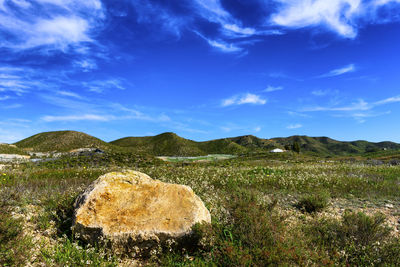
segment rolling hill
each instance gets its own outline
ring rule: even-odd
[[[158,156],[197,156],[211,154],[237,154],[249,152],[249,149],[227,138],[201,142],[197,142],[180,137],[174,133],[167,132],[156,136],[138,137],[128,137],[112,141],[111,144],[129,148],[137,152],[143,152]]]
[[[319,137],[297,136],[293,136],[285,138],[273,138],[272,140],[281,145],[285,147],[291,146],[295,142],[299,143],[302,152],[312,152],[316,154],[325,155],[350,155],[381,151],[386,150],[400,150],[400,144],[392,142],[383,142],[375,143],[361,140],[357,141],[349,142],[338,141],[327,137]]]
[[[71,131],[56,131],[52,132],[46,132],[37,134],[22,140],[13,144],[22,149],[27,151],[44,152],[56,151],[59,152],[66,152],[74,149],[81,148],[99,148],[105,150],[109,150],[113,149],[113,145],[110,144],[99,139],[89,135],[81,132]]]
[[[171,132],[163,133],[155,136],[135,137],[126,137],[108,143],[94,137],[81,132],[71,131],[58,131],[54,132],[46,132],[35,135],[14,144],[18,147],[7,145],[7,147],[3,145],[4,151],[9,151],[13,150],[17,155],[28,151],[44,152],[55,151],[64,152],[79,148],[95,147],[108,151],[128,151],[141,154],[144,153],[156,156],[198,156],[210,154],[244,154],[258,152],[267,152],[275,148],[287,148],[289,151],[296,141],[300,146],[301,152],[324,156],[332,156],[336,155],[340,156],[355,155],[385,151],[393,152],[400,151],[400,144],[392,142],[384,142],[374,143],[360,140],[349,142],[339,141],[326,137],[292,136],[284,138],[279,138],[265,139],[250,135],[218,139],[214,140],[199,142],[183,138]],[[3,148],[0,145],[0,154]]]
[[[158,156],[189,156],[206,155],[206,153],[199,148],[197,142],[180,137],[174,133],[167,132],[155,136],[137,137],[128,137],[120,139],[110,142],[111,144],[127,148],[139,153],[146,153]]]

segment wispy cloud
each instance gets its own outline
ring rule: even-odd
[[[390,97],[385,99],[373,102],[366,102],[365,100],[361,99],[350,104],[351,105],[339,106],[320,106],[308,107],[301,109],[301,112],[332,112],[339,113],[339,115],[334,115],[341,117],[351,117],[355,119],[360,122],[364,122],[365,118],[378,116],[388,114],[390,113],[390,111],[382,112],[384,113],[373,112],[373,109],[377,108],[377,107],[395,103],[400,103],[400,96]]]
[[[227,124],[219,127],[219,129],[227,133],[236,132],[239,134],[259,133],[262,129],[262,127],[258,125],[259,126],[243,125],[238,125],[234,123],[229,123]]]
[[[82,99],[82,98],[83,97],[78,94],[73,92],[67,91],[57,91],[57,94],[64,96],[71,97],[73,98]]]
[[[361,0],[332,0],[328,1],[324,0],[309,1],[299,0],[290,1],[282,0],[275,0],[281,4],[281,7],[279,11],[271,17],[271,23],[278,25],[293,28],[299,28],[324,25],[336,32],[343,37],[354,38],[357,34],[357,29],[353,27],[353,23],[352,22],[355,16],[360,12],[362,7]]]
[[[207,41],[209,45],[225,53],[235,53],[243,51],[243,48],[239,47],[232,43],[227,43],[223,41],[219,40],[213,40],[209,38],[197,31],[194,32],[203,39]]]
[[[375,102],[374,105],[383,105],[387,104],[400,102],[400,96],[393,96],[395,97],[391,97]]]
[[[312,107],[304,108],[300,111],[307,112],[327,111],[359,111],[368,110],[372,108],[374,106],[360,98],[358,101],[352,103],[352,104],[345,106],[336,107],[326,106],[316,106]]]
[[[311,92],[312,95],[317,96],[325,96],[329,94],[331,92],[328,90],[315,90]]]
[[[266,100],[264,99],[260,96],[255,94],[248,93],[246,94],[233,96],[227,99],[224,99],[222,102],[222,106],[225,107],[235,105],[242,105],[247,104],[258,105],[262,105],[266,104]]]
[[[318,78],[333,77],[342,75],[348,73],[354,72],[356,71],[356,67],[354,64],[350,64],[343,67],[336,69],[330,71],[330,72],[323,74],[319,76],[318,77]]]
[[[398,20],[394,14],[386,13],[379,13],[380,8],[391,3],[400,3],[400,0],[375,0],[371,1],[353,0],[317,0],[313,1],[309,0],[274,0],[280,5],[276,13],[271,16],[270,21],[271,25],[278,25],[287,28],[293,28],[318,27],[327,29],[345,38],[354,38],[357,36],[359,27],[367,23],[386,23],[392,20]],[[383,18],[380,16],[387,16]]]
[[[379,117],[380,116],[391,114],[391,111],[381,112],[375,112],[368,111],[364,112],[357,112],[346,114],[335,114],[334,117],[348,117],[352,118],[358,122],[358,123],[362,123],[366,122],[367,118]]]
[[[79,60],[74,62],[73,64],[74,66],[79,68],[84,72],[89,72],[98,68],[97,64],[94,60],[90,59],[82,59],[84,60]]]
[[[241,52],[243,49],[231,43],[231,44],[226,43],[222,41],[218,41],[207,39],[207,42],[213,47],[218,49],[223,52],[229,53],[236,52]]]
[[[104,17],[103,5],[100,0],[82,1],[75,0],[65,1],[57,1],[37,0],[35,1],[2,1],[0,13],[0,34],[3,38],[0,42],[0,46],[15,51],[35,48],[46,49],[46,50],[53,49],[64,51],[64,52],[71,48],[77,48],[88,43],[94,43],[90,33],[99,26]]]
[[[291,116],[298,117],[310,118],[311,116],[307,114],[305,114],[300,112],[288,111],[287,114]]]
[[[291,124],[286,127],[286,128],[291,130],[294,129],[298,129],[303,127],[303,125],[298,123],[296,124]]]
[[[81,121],[108,121],[116,118],[113,116],[109,116],[90,114],[85,114],[83,115],[78,115],[58,116],[46,116],[42,117],[42,120],[46,122],[62,122]]]
[[[24,105],[20,104],[16,103],[17,104],[4,105],[0,106],[2,109],[15,109],[20,108]]]
[[[283,87],[281,86],[270,86],[270,85],[263,91],[267,92],[271,92],[283,90]]]
[[[120,79],[110,79],[106,80],[97,80],[89,82],[85,82],[82,84],[92,92],[101,93],[102,93],[108,90],[118,89],[119,90],[125,90],[126,88],[124,84],[124,80]]]

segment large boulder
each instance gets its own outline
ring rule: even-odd
[[[142,256],[151,252],[166,242],[176,242],[190,236],[193,224],[205,222],[210,224],[211,220],[210,214],[199,197],[188,186],[166,183],[152,179],[144,173],[129,170],[122,172],[111,172],[100,177],[91,184],[76,200],[74,205],[75,211],[73,225],[73,231],[80,238],[90,243],[106,243],[117,253],[130,254],[134,256]]]

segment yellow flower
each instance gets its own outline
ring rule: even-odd
[[[6,176],[6,173],[3,173],[3,176]]]

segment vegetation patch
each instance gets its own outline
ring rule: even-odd
[[[304,212],[310,213],[319,212],[326,208],[328,204],[330,196],[328,192],[326,191],[320,191],[314,193],[308,194],[304,196],[296,203],[295,207]]]
[[[0,173],[1,233],[1,265],[23,266],[33,264],[66,266],[131,264],[139,260],[118,256],[112,257],[104,247],[92,247],[76,241],[70,231],[74,198],[95,179],[106,172],[130,169],[141,171],[158,180],[190,186],[204,202],[212,217],[212,224],[208,226],[200,225],[193,228],[193,234],[188,242],[192,245],[176,246],[167,244],[162,249],[162,253],[145,260],[139,259],[142,264],[169,266],[252,266],[281,265],[285,266],[380,265],[398,266],[400,255],[399,239],[394,229],[399,226],[398,222],[400,211],[400,166],[387,164],[373,165],[362,159],[357,160],[316,158],[305,153],[259,153],[242,155],[230,159],[186,164],[162,161],[147,154],[138,154],[131,152],[106,151],[102,154],[91,156],[63,157],[46,162],[14,164]],[[379,210],[386,215],[370,215]],[[354,212],[343,212],[350,208]]]

